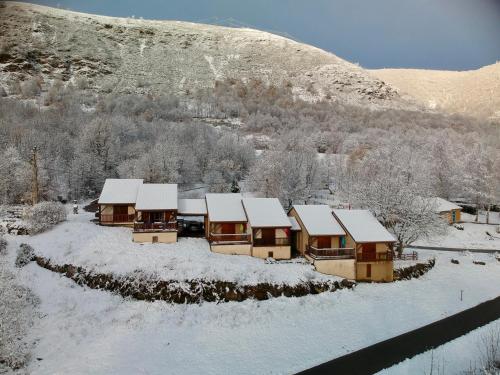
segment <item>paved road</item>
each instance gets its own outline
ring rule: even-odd
[[[491,253],[500,252],[500,249],[488,249],[466,248],[454,248],[446,247],[426,246],[409,246],[408,249],[428,250],[449,251],[459,252],[466,251],[480,253]]]
[[[300,373],[301,374],[331,374],[338,375],[347,374],[351,375],[364,374],[372,374],[394,365],[408,358],[437,347],[463,335],[473,330],[500,318],[500,296],[492,300],[480,304],[475,307],[417,329],[373,345],[330,361]]]

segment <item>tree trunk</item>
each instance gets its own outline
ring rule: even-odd
[[[396,245],[396,249],[397,257],[400,258],[401,258],[403,252],[404,246],[402,242],[403,241],[398,241]]]
[[[490,212],[490,204],[487,205],[486,220],[486,224],[489,224]]]

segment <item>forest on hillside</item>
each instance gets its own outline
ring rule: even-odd
[[[370,195],[384,191],[396,196],[405,190],[413,196],[465,197],[483,206],[498,203],[500,187],[500,125],[485,121],[428,111],[378,110],[329,102],[310,103],[293,97],[291,85],[269,86],[256,80],[244,83],[235,79],[217,82],[213,89],[206,89],[181,98],[168,93],[162,95],[116,94],[96,94],[88,89],[83,78],[69,84],[58,79],[46,84],[35,77],[27,81],[14,83],[7,89],[11,94],[0,99],[0,204],[30,202],[33,177],[32,159],[34,146],[37,150],[38,176],[41,197],[46,200],[96,198],[106,178],[143,178],[148,182],[175,182],[186,188],[200,183],[215,193],[244,189],[279,198],[285,206],[307,201],[314,190],[327,187],[344,199],[368,205]],[[319,158],[318,154],[341,156],[336,158]]]

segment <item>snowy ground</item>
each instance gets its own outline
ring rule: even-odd
[[[500,249],[500,233],[496,232],[497,225],[493,225],[468,223],[461,224],[465,230],[459,230],[452,226],[447,227],[447,232],[444,236],[439,236],[426,240],[421,240],[414,243],[414,245],[427,246],[434,246],[464,248],[495,249]],[[491,233],[490,237],[486,232]]]
[[[139,270],[165,280],[175,280],[198,279],[231,281],[251,285],[261,282],[296,284],[301,281],[313,279],[322,280],[341,280],[340,278],[324,275],[314,271],[314,267],[304,260],[300,259],[269,264],[264,260],[247,256],[230,256],[211,252],[207,240],[200,238],[180,238],[176,244],[139,244],[132,242],[131,228],[103,227],[90,222],[92,214],[82,213],[77,215],[69,214],[68,221],[45,233],[31,237],[11,237],[15,241],[23,241],[32,245],[38,254],[50,259],[56,264],[71,264],[106,273],[125,274]]]
[[[484,354],[484,345],[483,341],[500,329],[500,319],[485,326],[479,328],[467,334],[443,345],[435,349],[421,354],[398,364],[388,369],[379,372],[378,375],[429,374],[433,373],[446,375],[450,374],[460,374],[469,369],[479,369],[482,363],[481,359]],[[433,366],[433,371],[430,370]]]
[[[265,301],[250,300],[220,304],[208,303],[197,305],[173,305],[162,302],[150,303],[124,299],[114,294],[79,286],[65,277],[41,268],[32,263],[20,271],[21,280],[40,297],[40,318],[36,323],[30,337],[35,343],[33,359],[28,369],[31,373],[44,374],[64,373],[79,374],[205,374],[232,373],[236,374],[293,373],[450,315],[500,295],[500,263],[490,254],[459,254],[425,251],[422,256],[437,256],[437,265],[422,278],[388,284],[360,284],[355,289],[298,298],[278,298]],[[48,233],[29,239],[34,244],[47,246],[55,253],[68,251]],[[18,243],[28,238],[8,236],[10,254],[16,250]],[[60,226],[52,232],[70,230],[71,222]],[[226,256],[230,267],[233,258],[245,263],[245,258]],[[486,266],[474,265],[472,259],[485,260]],[[460,259],[460,265],[450,264],[451,256]],[[93,234],[84,226],[88,241]],[[460,290],[464,290],[464,300],[460,302]]]

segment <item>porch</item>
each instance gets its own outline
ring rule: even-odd
[[[139,222],[135,221],[134,224],[134,232],[152,232],[173,231],[177,231],[177,221],[161,222]]]
[[[209,233],[209,240],[210,244],[216,245],[235,244],[247,244],[251,243],[250,234],[244,233]]]
[[[311,245],[307,245],[306,250],[306,255],[313,259],[355,259],[355,252],[354,248],[319,248]]]
[[[386,251],[384,252],[361,252],[356,255],[357,262],[370,262],[389,261],[393,261],[394,256],[392,251]]]
[[[101,214],[100,219],[101,217],[101,223],[105,224],[110,223],[108,224],[117,223],[130,223],[134,222],[135,216],[134,214]]]

